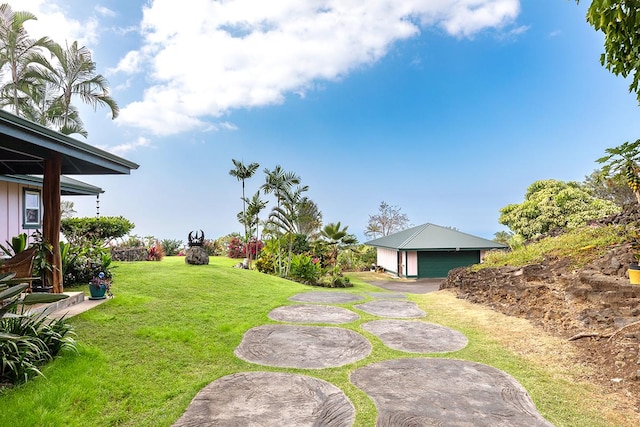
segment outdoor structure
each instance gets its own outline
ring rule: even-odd
[[[4,244],[5,240],[10,242],[12,237],[25,233],[29,236],[36,230],[41,229],[42,221],[42,211],[41,207],[43,180],[43,176],[23,175],[0,175],[0,218],[6,218],[0,224],[0,243]],[[61,175],[61,196],[97,196],[105,192],[101,188]],[[0,252],[0,256],[5,255]]]
[[[407,278],[437,278],[446,277],[449,271],[458,267],[467,266],[481,262],[486,252],[493,249],[507,249],[505,245],[458,231],[453,229],[428,223],[401,231],[397,233],[369,241],[364,244],[377,248],[377,265],[384,268],[388,272]]]
[[[44,239],[53,245],[54,252],[50,260],[55,267],[51,281],[55,293],[63,292],[59,245],[60,223],[60,197],[62,193],[62,175],[87,175],[130,174],[130,170],[139,168],[137,164],[72,138],[4,111],[0,109],[0,176],[8,183],[12,176],[21,175],[31,175],[42,176],[41,200],[37,200],[35,191],[27,195],[25,214],[27,224],[40,222]],[[8,226],[9,218],[0,218],[0,229],[5,228],[9,233]],[[0,188],[0,198],[8,199],[8,193],[4,194],[1,190],[10,191],[8,184]]]

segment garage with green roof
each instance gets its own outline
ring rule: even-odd
[[[507,246],[490,240],[464,233],[454,229],[427,223],[386,236],[366,242],[366,245],[376,247],[377,253],[377,265],[385,270],[400,277],[413,278],[439,278],[446,277],[449,271],[455,268],[481,263],[487,251],[498,249],[506,249]]]

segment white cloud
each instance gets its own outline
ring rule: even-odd
[[[387,54],[396,42],[414,37],[426,28],[437,28],[454,38],[470,37],[487,28],[511,29],[520,8],[519,0],[283,0],[275,2],[260,0],[190,0],[188,8],[175,7],[175,0],[141,0],[143,15],[139,28],[143,40],[138,49],[128,51],[108,74],[145,74],[140,81],[150,82],[141,99],[122,107],[117,124],[143,128],[156,134],[167,135],[194,129],[207,130],[225,127],[207,122],[234,109],[265,106],[283,102],[289,93],[304,98],[307,92],[322,87],[323,82],[339,80],[357,68],[374,63]],[[64,2],[55,3],[48,0],[15,0],[11,3],[14,10],[27,10],[39,16],[38,24],[26,27],[33,36],[47,35],[60,43],[75,40],[90,47],[99,41],[98,16],[113,18],[114,10],[101,7],[94,8],[95,15],[82,22],[68,18],[64,8],[70,7]],[[519,26],[511,34],[527,29]]]
[[[122,156],[128,153],[136,150],[140,148],[149,147],[151,146],[151,141],[144,137],[140,137],[133,142],[121,144],[113,147],[99,147],[114,154]]]
[[[142,32],[144,40],[143,45],[137,52],[129,52],[116,68],[122,72],[135,72],[143,59],[154,84],[145,91],[143,100],[124,106],[116,123],[141,127],[157,134],[169,134],[196,128],[209,128],[203,121],[208,117],[217,117],[232,109],[282,103],[288,93],[303,95],[318,81],[330,81],[339,79],[358,67],[373,63],[385,55],[395,42],[415,36],[424,28],[437,26],[453,37],[469,37],[487,28],[501,28],[513,22],[519,13],[519,0],[281,0],[277,2],[266,2],[262,0],[231,0],[223,2],[208,0],[191,0],[189,8],[176,8],[174,0],[152,0],[143,9]]]
[[[73,41],[78,41],[80,45],[88,45],[95,44],[98,40],[98,31],[99,27],[98,22],[95,18],[90,18],[85,22],[81,22],[67,17],[68,15],[63,8],[50,1],[44,0],[11,0],[10,4],[13,11],[26,11],[32,13],[37,17],[37,21],[29,21],[24,24],[31,37],[37,38],[47,36],[59,44],[64,45],[67,41],[70,45]]]

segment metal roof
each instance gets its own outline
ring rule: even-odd
[[[4,111],[0,109],[0,174],[29,174],[42,175],[44,171],[44,159],[49,158],[54,153],[60,153],[62,157],[62,174],[70,175],[119,174],[129,174],[132,169],[137,169],[139,165],[105,151]]]
[[[414,227],[386,236],[366,242],[364,243],[370,246],[401,250],[431,251],[442,250],[476,250],[502,248],[506,248],[507,246],[493,241],[468,234],[449,228],[427,223],[422,225]]]
[[[98,195],[104,193],[104,189],[66,176],[61,176],[60,179],[61,195],[68,196],[77,196]],[[43,186],[43,176],[23,175],[0,175],[0,181],[10,182],[41,187]]]

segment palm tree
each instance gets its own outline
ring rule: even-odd
[[[260,188],[267,194],[272,193],[275,195],[277,202],[277,206],[272,209],[274,210],[279,209],[283,199],[288,191],[295,185],[299,185],[301,180],[299,176],[292,172],[285,172],[279,164],[272,171],[267,168],[263,169],[266,175],[265,182]],[[278,244],[277,261],[279,266],[281,266],[280,235],[278,235]],[[280,274],[282,275],[282,270],[280,270]],[[278,230],[280,227],[276,227]]]
[[[29,37],[24,27],[24,23],[30,20],[37,20],[36,16],[28,12],[14,12],[9,4],[5,3],[0,6],[0,69],[8,68],[10,72],[10,82],[3,87],[3,105],[12,106],[13,112],[17,115],[21,115],[22,107],[26,100],[25,92],[28,92],[28,87],[39,83],[32,77],[28,77],[30,73],[38,69],[40,65],[48,63],[46,58],[42,55],[43,51],[51,51],[56,44],[46,36],[36,40]]]
[[[254,226],[256,227],[256,239],[259,240],[259,215],[261,211],[265,208],[269,201],[265,201],[260,198],[260,191],[258,190],[252,197],[251,199],[243,199],[247,204],[246,215],[251,233]]]
[[[245,184],[245,180],[253,176],[259,165],[258,163],[252,163],[247,166],[240,161],[232,159],[235,168],[230,170],[229,174],[237,178],[237,180],[242,182],[242,194],[243,208],[242,215],[245,219],[244,224],[244,236],[246,242],[248,234],[247,232],[246,213]]]
[[[341,229],[341,222],[330,223],[323,227],[321,234],[322,236],[332,248],[330,257],[334,266],[336,265],[339,250],[347,246],[353,245],[357,243],[357,239],[351,234],[347,233],[348,225]]]
[[[285,235],[289,238],[287,262],[283,273],[281,260],[280,249],[278,252],[278,263],[281,276],[286,276],[289,270],[292,254],[293,240],[298,231],[297,227],[299,216],[298,206],[302,197],[302,193],[308,190],[308,186],[298,186],[294,188],[285,190],[280,193],[280,205],[273,208],[269,216],[269,222],[278,233],[278,239],[281,235]]]
[[[73,97],[79,97],[85,104],[89,104],[95,109],[99,106],[106,106],[111,110],[112,120],[119,115],[119,108],[116,102],[109,94],[110,90],[106,78],[100,74],[96,74],[96,65],[91,56],[91,52],[85,47],[78,47],[77,41],[75,41],[64,49],[58,44],[54,44],[50,51],[58,61],[40,64],[46,68],[39,73],[34,73],[35,77],[49,84],[59,92],[54,104],[58,110],[61,121],[60,132],[67,134],[74,133],[74,123],[78,123],[76,110],[71,103]]]
[[[297,218],[297,232],[306,236],[311,239],[315,239],[319,236],[319,231],[322,225],[322,214],[316,203],[307,197],[303,197],[298,204],[297,209],[298,213]]]
[[[261,187],[265,194],[274,193],[279,207],[284,192],[288,190],[294,185],[299,185],[301,180],[299,176],[292,172],[285,172],[280,165],[277,165],[272,172],[267,168],[263,169],[266,176],[265,182]]]

